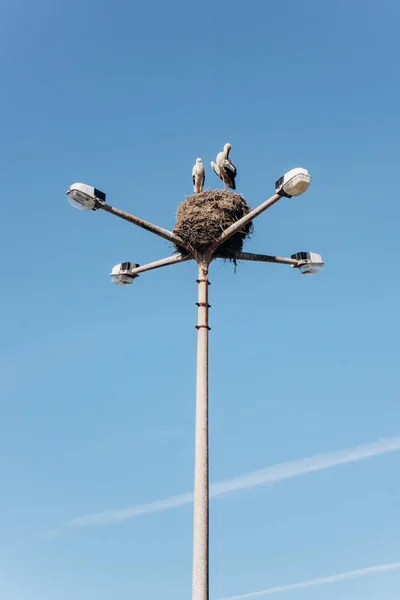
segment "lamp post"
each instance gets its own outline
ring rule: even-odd
[[[198,267],[198,283],[197,358],[194,490],[193,555],[193,575],[192,600],[209,600],[209,465],[208,422],[208,375],[209,314],[208,291],[209,283],[208,274],[210,263],[217,258],[284,264],[299,269],[301,273],[315,274],[323,268],[323,261],[319,255],[306,252],[300,252],[288,258],[267,255],[238,252],[234,253],[218,252],[219,247],[232,236],[283,197],[290,197],[302,194],[308,187],[311,179],[306,169],[294,169],[281,177],[275,184],[276,193],[256,208],[224,230],[218,239],[213,242],[206,251],[200,254],[191,252],[183,240],[174,233],[106,204],[106,195],[95,188],[84,184],[73,184],[67,193],[71,204],[83,211],[100,209],[126,220],[163,238],[186,250],[188,255],[178,254],[141,266],[134,263],[122,263],[114,267],[111,274],[112,282],[121,285],[131,284],[141,273],[166,266],[192,260],[196,260]]]

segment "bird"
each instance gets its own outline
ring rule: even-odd
[[[197,158],[192,170],[192,177],[194,188],[195,193],[199,193],[203,191],[205,180],[205,169],[201,158]]]
[[[235,178],[237,174],[236,168],[233,164],[229,157],[229,154],[231,150],[231,144],[228,143],[224,145],[224,150],[217,155],[216,159],[216,163],[211,162],[211,166],[214,171],[217,175],[223,182],[225,185],[225,191],[229,188],[236,190]]]

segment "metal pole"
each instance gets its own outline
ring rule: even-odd
[[[157,235],[175,244],[179,247],[186,248],[185,243],[177,236],[172,232],[151,223],[140,218],[125,212],[119,209],[106,204],[101,204],[99,208],[109,213],[119,217]]]
[[[209,330],[208,321],[208,288],[209,284],[208,277],[208,262],[198,261],[198,293],[197,358],[196,410],[195,443],[194,511],[193,552],[193,571],[192,600],[209,600],[209,468],[208,445],[208,334]]]
[[[294,267],[298,265],[299,261],[296,259],[288,258],[284,257],[267,255],[250,253],[244,252],[237,252],[230,256],[233,257],[237,260],[253,261],[260,262],[264,262],[280,264],[285,264],[290,265]]]
[[[185,256],[181,254],[177,254],[172,256],[161,259],[148,264],[142,265],[131,270],[132,274],[138,274],[166,266],[188,261],[194,258],[190,255]]]
[[[275,194],[256,208],[252,210],[246,215],[234,223],[225,230],[223,232],[219,238],[211,244],[210,249],[213,252],[222,244],[238,231],[277,202],[283,197],[279,194]]]

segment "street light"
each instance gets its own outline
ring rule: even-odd
[[[304,193],[308,188],[311,182],[311,178],[307,170],[303,168],[295,168],[286,173],[275,182],[276,193],[289,198],[293,196],[298,196]]]
[[[139,277],[139,275],[133,273],[132,270],[140,266],[135,263],[129,262],[125,262],[114,266],[110,276],[113,283],[121,286],[125,285],[132,284],[135,278]]]
[[[316,274],[323,270],[324,264],[322,258],[319,254],[307,252],[299,252],[292,255],[291,258],[298,260],[297,265],[293,265],[293,267],[298,268],[301,274]]]
[[[304,274],[313,274],[319,272],[323,266],[322,258],[318,254],[304,252],[293,254],[290,258],[268,255],[240,252],[227,253],[218,249],[230,238],[283,197],[299,196],[308,189],[311,179],[306,169],[299,168],[289,171],[275,183],[276,193],[264,202],[224,230],[218,238],[203,252],[195,252],[176,234],[109,205],[105,201],[106,196],[95,188],[82,184],[74,184],[68,192],[70,204],[81,210],[100,209],[119,217],[159,236],[185,250],[185,254],[177,254],[140,266],[135,263],[126,262],[115,266],[112,270],[111,276],[112,282],[121,285],[131,284],[140,273],[170,265],[192,260],[196,260],[198,267],[198,286],[197,355],[194,491],[193,558],[193,577],[192,600],[209,600],[209,468],[208,445],[208,379],[209,375],[208,360],[209,316],[208,290],[209,286],[208,270],[211,262],[219,258],[282,264],[297,268]]]
[[[80,183],[74,183],[67,192],[69,203],[76,208],[82,211],[96,210],[104,204],[106,199],[106,194],[89,185]]]

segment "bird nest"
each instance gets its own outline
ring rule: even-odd
[[[173,232],[185,242],[190,252],[200,254],[206,251],[214,241],[218,239],[225,229],[250,212],[250,208],[245,199],[238,194],[229,191],[217,190],[208,190],[189,197],[178,207],[176,223]],[[222,254],[228,259],[234,260],[235,253],[242,251],[244,240],[252,234],[253,227],[251,221],[233,235],[220,247],[218,252]],[[176,249],[183,254],[189,254],[187,250],[176,245]]]

